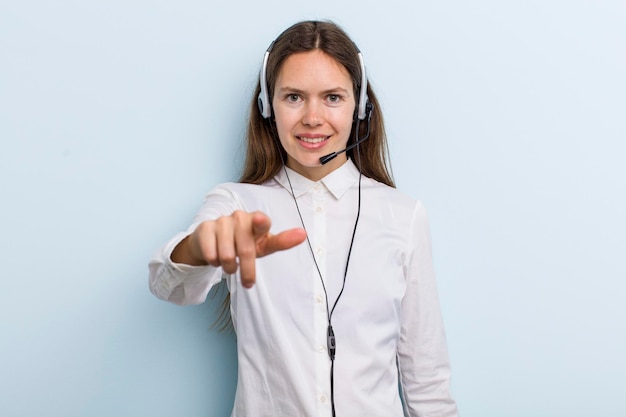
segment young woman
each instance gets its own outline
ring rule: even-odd
[[[259,83],[251,104],[245,166],[240,182],[221,184],[210,192],[191,226],[168,242],[150,263],[150,289],[158,297],[181,305],[203,303],[210,288],[224,281],[230,293],[229,313],[238,338],[238,384],[232,416],[258,417],[335,416],[344,417],[457,416],[457,408],[449,393],[449,363],[433,271],[426,213],[422,204],[396,191],[388,169],[386,140],[380,108],[366,77],[361,54],[349,37],[332,22],[305,21],[290,27],[277,38],[266,52]]]

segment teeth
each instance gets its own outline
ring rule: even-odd
[[[301,137],[297,137],[301,140],[308,143],[319,143],[325,140],[327,138],[325,137],[309,138]]]

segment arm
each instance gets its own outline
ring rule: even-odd
[[[208,196],[194,223],[187,232],[178,234],[160,251],[154,256],[149,265],[150,271],[150,290],[159,298],[181,305],[203,303],[211,287],[221,280],[222,273],[233,274],[240,270],[242,284],[249,289],[255,282],[255,264],[256,258],[293,247],[306,239],[303,229],[291,229],[275,235],[270,233],[271,220],[265,214],[258,212],[250,213],[240,210],[241,204],[235,205],[235,198],[226,190],[217,188]]]
[[[250,289],[256,281],[255,260],[280,250],[286,250],[302,242],[306,236],[303,229],[292,229],[276,234],[270,233],[271,221],[269,217],[261,212],[248,213],[237,209],[230,215],[220,217],[212,221],[205,221],[199,224],[190,235],[184,238],[173,250],[171,258],[174,262],[198,266],[210,265],[216,267],[222,267],[226,273],[233,274],[239,269],[243,286]]]
[[[171,257],[174,248],[189,235],[189,232],[183,232],[176,235],[165,245],[154,254],[149,263],[149,289],[158,298],[180,305],[188,305],[199,304],[205,301],[209,290],[222,279],[222,270],[208,265],[198,266],[174,262]]]
[[[432,261],[430,236],[426,211],[419,203],[415,209],[410,240],[410,249],[406,267],[407,281],[407,291],[402,303],[402,319],[400,340],[398,346],[398,361],[403,399],[405,404],[405,415],[413,417],[458,417],[458,412],[455,403],[450,394],[450,370],[445,335],[438,297]]]

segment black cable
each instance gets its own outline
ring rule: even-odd
[[[325,296],[326,307],[328,323],[327,334],[327,347],[329,356],[331,361],[330,378],[330,389],[332,417],[336,417],[334,398],[334,364],[336,349],[336,342],[333,328],[332,327],[332,315],[339,300],[344,291],[352,249],[360,216],[361,204],[361,183],[362,175],[360,155],[360,145],[356,143],[357,164],[359,172],[357,213],[347,256],[342,285],[341,289],[333,305],[332,309],[329,309],[328,294],[321,271],[317,262],[301,212],[291,183],[283,156],[280,150],[280,144],[274,124],[269,122],[273,135],[274,139],[278,147],[278,151],[283,167],[284,172],[288,182],[293,200],[295,204],[302,226],[306,233],[306,240],[322,285]],[[355,129],[355,141],[359,141],[358,134],[361,121],[357,119]],[[366,135],[369,136],[369,122],[368,125],[368,130]]]

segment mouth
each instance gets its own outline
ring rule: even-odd
[[[325,141],[331,137],[329,136],[320,136],[312,137],[296,136],[297,139],[306,143],[311,144],[319,144]]]

